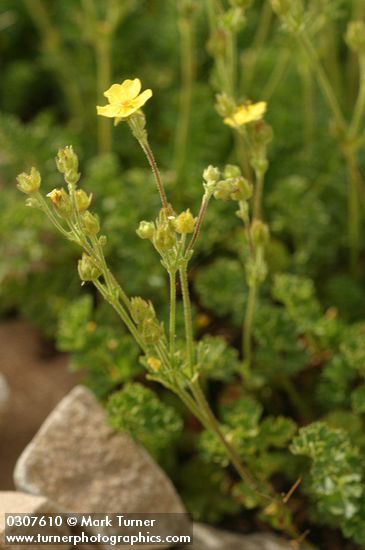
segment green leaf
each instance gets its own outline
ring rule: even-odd
[[[357,388],[352,392],[351,397],[352,408],[355,413],[358,414],[364,414],[365,412],[365,384],[363,384]]]
[[[238,353],[236,349],[229,346],[223,338],[207,335],[198,342],[197,349],[198,364],[201,373],[211,379],[228,382],[233,380],[235,375],[239,371],[240,363],[238,357]]]
[[[87,339],[87,324],[90,319],[92,311],[92,296],[85,294],[66,307],[59,318],[57,340],[57,346],[62,351],[79,351],[85,346]]]
[[[259,433],[260,446],[264,448],[271,447],[281,448],[285,447],[295,434],[297,427],[294,421],[288,418],[281,416],[276,417],[270,416],[263,420],[260,426],[260,435]]]
[[[127,383],[123,389],[111,395],[107,404],[107,408],[110,424],[115,428],[119,430],[128,432],[131,436],[139,442],[158,460],[165,450],[175,443],[181,433],[183,425],[182,420],[174,409],[160,401],[153,391],[137,383]]]

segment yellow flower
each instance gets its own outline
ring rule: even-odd
[[[56,206],[58,206],[63,199],[64,199],[66,194],[64,190],[62,189],[54,189],[50,192],[46,195],[46,196],[50,198],[51,202]]]
[[[152,95],[152,90],[148,89],[140,93],[141,89],[141,81],[137,78],[133,80],[127,79],[121,84],[113,84],[108,90],[104,92],[104,96],[108,99],[109,104],[104,106],[97,106],[97,114],[103,116],[111,118],[124,119],[128,117],[140,109]]]
[[[161,366],[161,361],[158,359],[154,357],[149,357],[147,361],[148,366],[154,371],[158,372],[160,370]]]
[[[232,127],[238,127],[261,119],[266,111],[267,106],[266,102],[262,101],[255,103],[247,102],[237,107],[235,111],[229,116],[224,119],[224,123]]]

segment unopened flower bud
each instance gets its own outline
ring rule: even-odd
[[[223,94],[217,94],[216,98],[216,102],[215,106],[217,111],[220,116],[225,117],[229,117],[234,113],[236,109],[236,105],[234,100],[225,93],[221,93]]]
[[[291,1],[293,0],[271,0],[271,5],[273,10],[277,15],[282,16],[286,15],[290,10],[291,6]]]
[[[34,208],[40,208],[41,206],[41,204],[39,200],[35,197],[31,197],[33,196],[27,198],[25,203],[27,207]]]
[[[260,220],[254,219],[251,225],[251,235],[253,242],[255,246],[264,246],[268,243],[269,239],[269,230],[267,225]]]
[[[59,171],[64,174],[72,170],[77,172],[78,168],[78,158],[73,149],[72,144],[71,146],[67,146],[59,150],[56,159],[56,164]]]
[[[86,231],[89,235],[94,236],[98,234],[100,230],[100,225],[99,221],[98,216],[88,211],[87,211],[83,214],[82,218]]]
[[[161,362],[158,358],[154,357],[150,357],[147,359],[147,363],[148,365],[153,371],[158,372],[161,368]]]
[[[98,279],[101,275],[101,271],[95,264],[92,260],[90,256],[84,253],[83,252],[82,258],[78,262],[78,271],[81,281],[94,281]]]
[[[266,278],[268,269],[265,260],[261,257],[254,259],[249,259],[246,264],[246,276],[247,282],[249,287],[252,287],[263,282]]]
[[[145,319],[142,323],[141,328],[140,326],[142,336],[145,341],[148,345],[153,345],[158,343],[163,337],[164,332],[163,331],[162,325],[158,323],[157,319]]]
[[[365,23],[362,21],[353,21],[348,24],[345,40],[350,49],[356,52],[365,52]]]
[[[56,159],[56,165],[58,170],[64,175],[66,182],[72,185],[76,185],[81,175],[78,172],[78,158],[71,145],[64,148],[59,150]]]
[[[235,165],[227,164],[224,169],[224,170],[223,174],[225,179],[232,178],[237,178],[241,176],[241,170],[239,166]]]
[[[177,233],[184,234],[193,233],[195,225],[195,220],[189,209],[187,210],[181,213],[173,222],[174,227]]]
[[[259,156],[258,157],[254,157],[251,161],[251,165],[255,172],[261,175],[265,174],[268,168],[268,161],[265,157]]]
[[[268,124],[262,119],[253,123],[251,127],[252,135],[253,140],[256,145],[265,147],[267,145],[272,141],[273,137],[273,132],[272,127]]]
[[[137,230],[136,231],[137,235],[142,239],[147,239],[151,240],[153,238],[155,231],[155,226],[153,222],[141,221]]]
[[[210,165],[204,170],[203,174],[203,178],[206,183],[215,183],[219,180],[220,176],[220,170],[216,167]]]
[[[16,179],[17,179],[17,186],[19,190],[26,194],[31,194],[36,192],[40,188],[41,180],[41,176],[38,170],[32,167],[29,175],[24,172],[18,175]]]
[[[91,203],[92,199],[92,193],[88,196],[86,192],[81,189],[79,189],[75,191],[75,200],[77,209],[81,212],[82,212],[88,209]]]
[[[233,178],[229,178],[231,179],[222,180],[217,183],[214,193],[214,198],[226,201],[231,200],[231,194],[234,190],[233,183],[232,185]]]
[[[155,318],[155,312],[152,303],[142,299],[141,297],[135,297],[130,300],[131,315],[134,321],[137,325],[141,324],[145,319],[150,318]]]
[[[167,222],[159,225],[156,230],[154,237],[154,242],[158,250],[162,252],[166,252],[170,250],[175,246],[176,242],[176,235],[171,223]]]
[[[146,119],[144,113],[140,110],[136,111],[129,117],[128,122],[133,135],[138,141],[144,142],[147,137],[147,133],[145,128],[146,126]],[[118,121],[121,119],[116,119],[116,123]]]
[[[59,189],[54,189],[46,195],[49,198],[59,214],[63,217],[66,218],[70,216],[72,212],[72,205],[71,200],[69,196],[63,188]]]
[[[240,7],[236,6],[226,11],[221,18],[222,23],[223,27],[230,31],[237,33],[244,27],[246,20],[244,10]]]
[[[232,200],[241,201],[246,201],[250,199],[253,193],[253,187],[251,183],[243,177],[239,177],[234,179],[234,183],[236,190],[231,193]]]
[[[227,36],[223,29],[218,29],[212,33],[207,42],[206,47],[209,54],[213,57],[220,57],[224,55],[226,50],[227,42]]]

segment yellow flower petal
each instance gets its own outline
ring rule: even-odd
[[[97,111],[98,115],[104,116],[116,119],[116,123],[123,119],[125,119],[141,108],[152,95],[152,91],[150,89],[143,91],[140,95],[141,85],[141,81],[137,78],[133,80],[127,79],[121,84],[114,84],[103,94],[109,99],[109,105],[103,106],[97,106]]]
[[[140,92],[141,88],[141,83],[140,79],[137,78],[133,80],[128,79],[126,80],[121,84],[120,91],[122,101],[126,101],[131,100],[136,98]]]
[[[101,106],[97,106],[97,114],[103,116],[112,118],[118,116],[119,116],[118,113],[120,109],[121,108],[117,105],[113,104],[107,104],[109,105]]]
[[[121,85],[119,84],[113,84],[109,89],[105,91],[103,95],[108,99],[111,104],[116,103],[120,101],[121,89]]]
[[[255,103],[246,103],[237,107],[236,111],[229,117],[225,117],[224,121],[228,126],[234,127],[241,126],[261,119],[266,111],[267,107],[266,102],[263,101]]]
[[[233,118],[229,117],[225,117],[224,119],[224,123],[229,126],[234,128],[235,127],[237,126]]]
[[[153,94],[151,89],[146,89],[145,91],[140,94],[137,98],[133,100],[133,104],[135,109],[136,110],[140,109],[147,101],[147,100],[151,98]]]

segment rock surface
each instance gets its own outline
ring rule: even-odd
[[[8,491],[0,491],[0,550],[23,550],[26,548],[29,550],[38,550],[44,548],[51,550],[68,550],[71,546],[62,544],[42,546],[29,544],[27,546],[21,545],[7,545],[4,540],[5,524],[5,513],[12,513],[36,514],[41,513],[56,513],[59,511],[52,505],[50,505],[44,497],[34,496],[16,492]],[[40,532],[50,535],[64,535],[69,534],[68,528],[59,528],[55,527],[41,530],[38,526],[26,528],[26,535],[35,535]],[[19,534],[15,527],[7,530],[7,534]]]
[[[292,550],[293,547],[287,542],[280,539],[280,538],[267,534],[241,535],[232,533],[201,524],[194,524],[194,544],[191,546],[182,546],[181,550],[189,548],[192,550]]]
[[[77,386],[59,404],[43,424],[39,431],[20,457],[15,468],[14,479],[17,488],[31,494],[45,496],[66,512],[82,513],[185,513],[184,508],[172,484],[162,471],[145,451],[126,434],[117,433],[107,425],[106,414],[89,390],[81,386]]]

